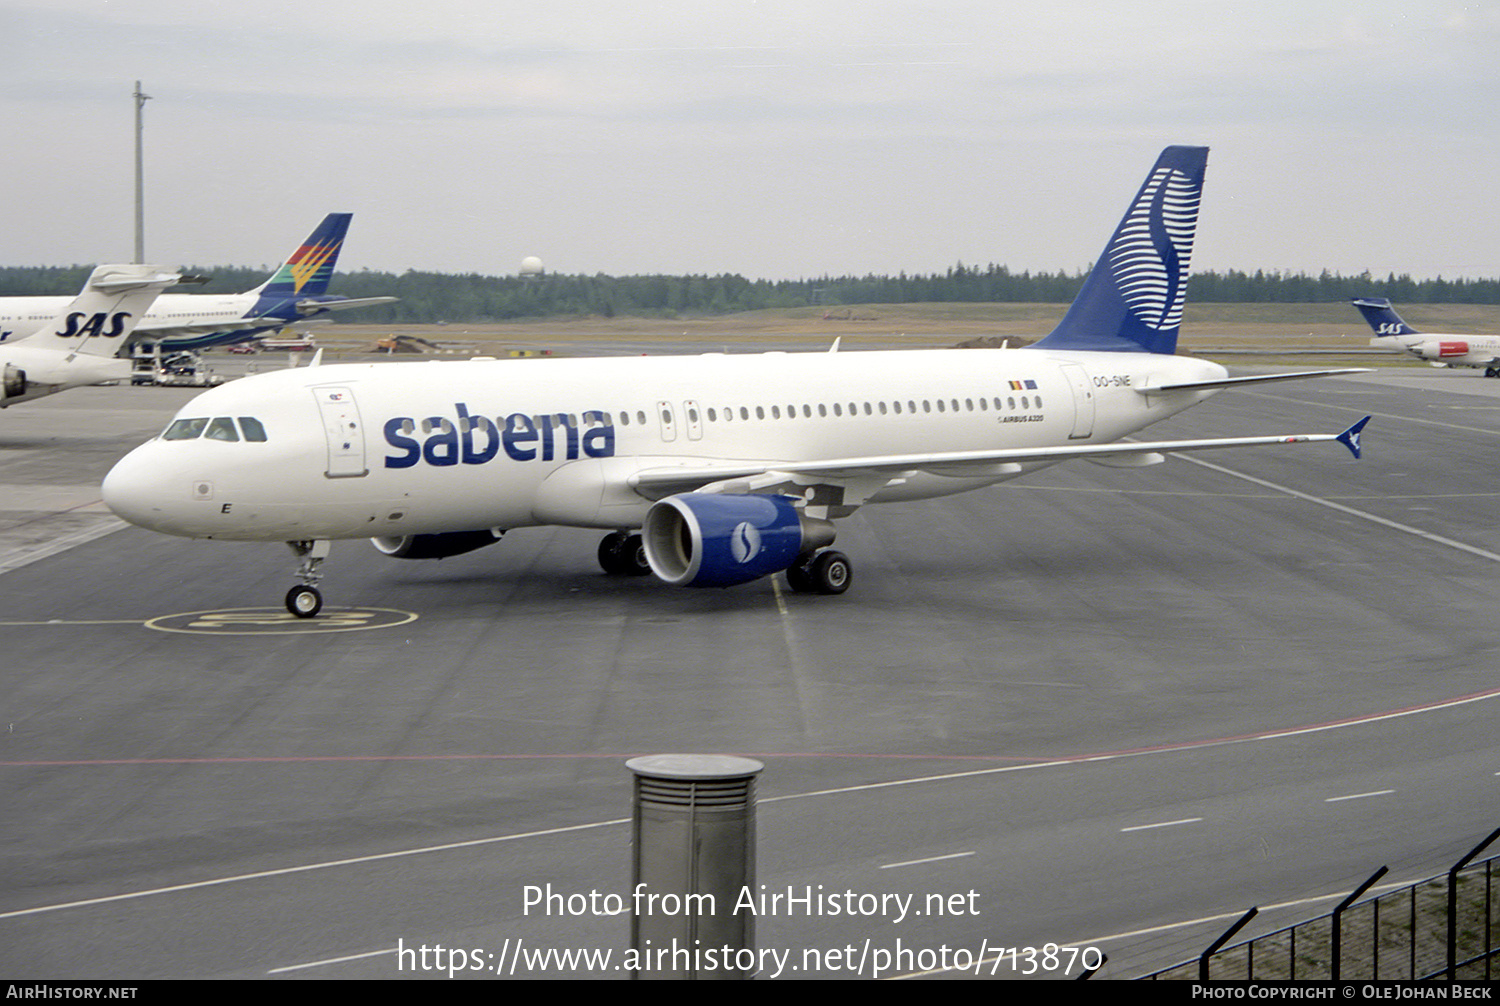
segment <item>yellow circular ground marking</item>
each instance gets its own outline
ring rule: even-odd
[[[410,623],[419,617],[416,613],[394,609],[374,608],[324,608],[315,618],[300,618],[281,608],[252,608],[248,609],[226,609],[165,615],[150,619],[143,623],[145,627],[165,632],[214,635],[251,635],[344,632],[388,628]]]

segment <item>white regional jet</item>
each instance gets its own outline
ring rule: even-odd
[[[251,377],[204,393],[187,405],[161,435],[120,460],[103,483],[104,500],[118,515],[142,527],[187,537],[287,541],[303,561],[286,607],[306,618],[320,610],[319,567],[332,539],[371,537],[379,551],[401,558],[443,558],[493,543],[510,527],[560,525],[608,529],[598,553],[606,572],[650,573],[675,586],[728,586],[783,571],[793,589],[840,594],[850,583],[850,560],[831,548],[835,521],[866,504],[929,498],[992,485],[1071,458],[1130,468],[1161,462],[1166,451],[1340,440],[1358,456],[1362,422],[1339,434],[1116,443],[1226,387],[1314,374],[1230,378],[1218,364],[1174,355],[1207,149],[1171,146],[1160,156],[1066,317],[1048,337],[1028,349],[903,351],[416,363],[307,367]]]
[[[55,317],[24,338],[0,345],[0,409],[72,388],[131,378],[131,360],[115,357],[116,349],[126,340],[162,290],[176,283],[180,277],[152,265],[98,265],[77,297],[62,304]]]
[[[1360,298],[1352,301],[1376,334],[1369,342],[1373,346],[1402,350],[1427,361],[1434,367],[1484,367],[1485,377],[1500,377],[1500,335],[1456,335],[1418,332],[1405,323],[1386,298]]]
[[[394,302],[396,297],[347,298],[326,293],[352,214],[330,213],[264,284],[240,294],[171,294],[161,297],[135,329],[138,336],[160,341],[165,349],[195,350],[247,340],[259,334],[299,322],[324,321],[330,311]],[[66,303],[66,297],[46,296],[0,297],[0,343],[14,341],[50,318]]]

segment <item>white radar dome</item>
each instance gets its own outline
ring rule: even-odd
[[[527,256],[521,261],[520,272],[521,275],[539,275],[543,273],[544,269],[543,264],[540,258],[533,256]]]

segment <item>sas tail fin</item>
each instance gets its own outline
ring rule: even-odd
[[[1185,298],[1190,256],[1194,239],[1208,151],[1206,147],[1170,146],[1162,152],[1061,323],[1048,336],[1033,345],[1039,349],[1175,353]]]
[[[330,213],[268,280],[251,292],[266,298],[286,299],[322,295],[326,292],[352,216],[350,213]]]
[[[13,342],[28,349],[57,350],[68,354],[107,357],[115,356],[162,290],[176,283],[180,277],[157,266],[133,264],[107,264],[97,266],[79,294],[52,321],[24,339]]]
[[[1393,309],[1388,298],[1356,298],[1351,303],[1358,309],[1377,336],[1415,335],[1419,333],[1408,325],[1403,320]]]

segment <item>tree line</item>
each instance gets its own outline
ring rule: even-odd
[[[735,274],[610,276],[550,274],[526,277],[408,271],[400,274],[367,270],[336,274],[329,292],[351,297],[397,296],[397,303],[362,309],[340,319],[360,323],[477,323],[532,318],[626,315],[667,318],[688,315],[716,315],[768,309],[935,302],[1068,303],[1075,296],[1087,273],[1012,271],[1004,266],[969,267],[959,263],[942,273],[893,276],[831,277],[791,280],[751,280]],[[1318,275],[1257,270],[1253,273],[1234,271],[1191,273],[1188,284],[1189,302],[1240,303],[1296,303],[1337,302],[1363,296],[1384,296],[1396,303],[1500,303],[1500,279],[1414,279],[1406,274],[1375,278],[1367,272],[1348,277],[1325,270]],[[90,266],[64,267],[0,267],[0,296],[76,294],[91,270]],[[253,289],[269,276],[270,268],[189,266],[183,273],[211,277],[205,284],[180,287],[180,292],[235,293]]]

